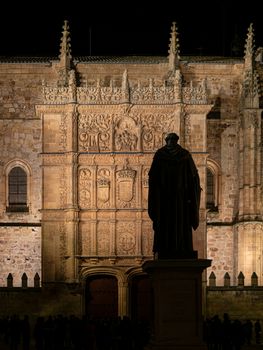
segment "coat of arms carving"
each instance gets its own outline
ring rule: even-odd
[[[120,201],[125,202],[129,202],[133,199],[134,193],[134,183],[136,175],[136,171],[130,168],[127,167],[129,166],[124,166],[124,168],[116,172],[117,188],[117,196]]]

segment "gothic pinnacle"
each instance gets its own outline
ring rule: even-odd
[[[253,24],[251,23],[248,29],[248,32],[245,47],[245,57],[244,57],[246,62],[252,60],[254,55],[254,48],[255,50],[254,43],[254,33]]]
[[[180,54],[179,47],[180,46],[179,43],[178,33],[177,31],[176,22],[173,22],[172,25],[171,30],[171,34],[169,48],[169,52],[168,50],[169,56],[168,55],[169,61],[169,70],[171,70],[173,71],[178,67],[180,58],[179,52]]]
[[[254,61],[255,55],[254,39],[254,35],[253,24],[251,23],[249,27],[245,46],[244,69],[243,91],[244,95],[244,106],[251,108],[258,108],[259,104],[259,99],[260,89],[259,78],[256,66]]]
[[[72,55],[71,57],[71,47],[70,40],[71,42],[69,28],[67,19],[66,21],[65,19],[63,27],[61,42],[60,45],[60,54],[59,56],[61,64],[67,69],[70,69]]]

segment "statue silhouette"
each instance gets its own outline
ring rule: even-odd
[[[199,224],[199,216],[200,194],[201,192],[199,174],[191,155],[190,152],[183,148],[178,144],[179,136],[175,133],[169,133],[165,139],[166,145],[159,149],[155,153],[149,173],[148,213],[153,223],[154,237],[153,252],[158,259],[197,258],[197,252],[193,250],[192,235],[192,229],[196,230]]]

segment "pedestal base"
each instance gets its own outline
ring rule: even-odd
[[[203,339],[202,295],[202,271],[211,265],[211,261],[203,259],[178,259],[174,260],[158,260],[145,262],[142,269],[151,276],[153,282],[154,304],[154,336],[151,342],[146,349],[157,350],[181,350],[206,349]]]

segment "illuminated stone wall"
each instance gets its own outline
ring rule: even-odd
[[[260,95],[254,83],[262,73],[255,64],[251,50],[247,51],[245,60],[235,59],[198,57],[176,57],[177,51],[170,50],[169,57],[93,58],[89,57],[73,60],[67,48],[56,60],[41,60],[34,62],[0,62],[0,250],[0,285],[5,286],[8,272],[13,274],[15,286],[20,284],[20,277],[25,271],[31,281],[36,272],[40,274],[43,285],[61,283],[83,286],[87,277],[96,273],[113,275],[118,278],[119,306],[120,314],[127,314],[128,286],[131,276],[142,273],[141,264],[152,257],[153,226],[147,214],[148,172],[155,151],[163,145],[166,134],[172,131],[179,133],[179,143],[191,152],[197,165],[201,181],[200,225],[193,235],[194,246],[199,257],[213,259],[207,274],[215,273],[218,285],[222,285],[225,273],[229,273],[234,284],[241,270],[247,279],[255,271],[262,285],[262,160]],[[9,213],[6,209],[8,203],[7,174],[14,165],[24,167],[28,178],[28,213]],[[206,168],[213,172],[215,204],[214,210],[206,210]]]
[[[41,148],[41,124],[40,120],[36,118],[34,105],[37,100],[37,90],[38,92],[35,67],[30,71],[29,67],[20,70],[16,67],[11,65],[0,65],[0,79],[1,83],[0,94],[0,109],[1,113],[0,120],[0,147],[1,151],[0,160],[0,259],[0,287],[7,285],[7,276],[11,273],[13,277],[13,286],[21,287],[21,278],[24,272],[28,278],[28,285],[33,286],[36,272],[41,276],[41,228],[40,226],[42,198],[41,183],[42,185],[41,162],[39,155]],[[27,200],[28,212],[8,212],[8,174],[11,169],[17,166],[21,167],[27,175]]]

